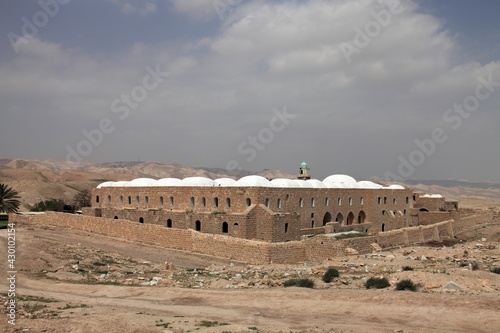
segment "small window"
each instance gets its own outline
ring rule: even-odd
[[[159,203],[161,207],[162,206],[164,205],[164,199],[162,195],[159,199]]]
[[[139,218],[139,223],[144,223],[144,218],[142,217]]]
[[[128,204],[131,205],[132,199],[131,201],[131,196],[128,196]]]
[[[405,200],[406,204],[409,204],[409,197],[406,197],[406,202]]]
[[[396,198],[393,198],[393,204],[396,204]]]
[[[289,194],[286,194],[285,199],[285,201],[288,201],[289,199]]]
[[[198,219],[195,223],[195,230],[197,231],[201,231],[201,223]]]
[[[315,207],[315,199],[313,198],[311,198],[311,207]]]
[[[329,198],[325,198],[325,206],[328,207],[329,205]]]
[[[149,197],[147,196],[145,196],[145,204],[148,205],[149,201]]]
[[[97,194],[96,199],[96,203],[99,203],[99,197]]]
[[[314,216],[314,213],[311,213],[311,218],[315,217]]]
[[[233,227],[233,231],[236,235],[237,234],[239,230],[239,226],[238,223],[234,223]]]
[[[202,207],[206,207],[206,201],[205,197],[202,197],[201,202]]]
[[[266,198],[265,201],[265,205],[268,209],[270,206],[270,202],[269,198]]]
[[[121,204],[123,204],[123,196],[121,196],[119,197],[120,203]]]
[[[377,200],[377,202],[380,206],[381,202],[381,197],[378,197]]]
[[[246,198],[245,202],[247,207],[249,207],[251,204],[251,199],[250,198]]]
[[[301,198],[299,198],[299,207],[303,207],[303,199]]]
[[[169,219],[167,221],[167,228],[172,228],[172,221],[173,220]]]
[[[230,198],[226,198],[226,208],[230,208],[231,206],[231,199]]]
[[[288,223],[285,223],[285,233],[289,232],[288,231]]]
[[[222,233],[228,233],[228,224],[227,222],[223,222],[222,227]]]
[[[349,205],[352,205],[352,197],[349,197],[348,199]]]
[[[174,204],[174,198],[172,195],[169,199],[169,202],[172,207]]]
[[[214,207],[218,207],[219,206],[219,202],[217,197],[216,196],[213,200],[213,205]]]
[[[360,205],[364,205],[364,199],[362,196],[360,199]]]
[[[413,201],[416,201],[416,195],[413,195]]]
[[[140,200],[139,196],[136,196],[136,204],[140,204]]]
[[[277,208],[281,208],[282,206],[281,198],[278,198],[277,201]]]
[[[192,197],[190,199],[190,207],[194,207],[195,203],[195,199],[196,198]]]
[[[384,197],[384,204],[387,204],[387,197]]]
[[[118,216],[114,216],[114,219],[118,219]]]
[[[111,197],[109,194],[107,197],[107,202],[110,203],[111,203]]]
[[[338,197],[338,206],[341,206],[342,202],[342,201],[341,197]]]

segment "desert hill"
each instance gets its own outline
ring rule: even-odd
[[[230,171],[220,168],[191,167],[178,164],[169,164],[151,161],[145,162],[119,162],[97,163],[85,162],[79,163],[70,161],[46,160],[8,159],[0,159],[0,183],[6,183],[21,194],[24,211],[39,201],[53,198],[71,202],[76,193],[85,189],[91,189],[105,181],[129,180],[141,177],[147,177],[156,179],[170,177],[182,178],[196,176],[201,176],[214,179],[224,177],[237,179],[250,174],[256,174],[269,178],[295,178],[295,176],[278,170],[271,170],[267,169],[257,172],[241,170]],[[500,184],[459,180],[418,180],[410,179],[404,181],[404,185],[419,191],[432,194],[439,193],[451,200],[458,200],[461,207],[486,208],[500,209]]]

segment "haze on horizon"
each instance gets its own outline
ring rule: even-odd
[[[301,161],[307,161],[315,178],[321,179],[335,173],[348,174],[356,178],[387,177],[434,179],[460,179],[500,182],[500,130],[500,20],[500,2],[493,0],[474,1],[386,0],[291,1],[251,0],[114,0],[81,2],[65,0],[22,1],[8,0],[0,2],[0,114],[0,158],[83,160],[98,162],[146,160],[181,164],[197,167],[243,168],[247,170],[276,169],[295,174]]]

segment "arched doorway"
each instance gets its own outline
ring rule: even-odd
[[[195,225],[195,230],[197,231],[201,231],[201,222],[198,220],[196,220]]]
[[[342,214],[340,213],[338,213],[336,217],[336,222],[340,223],[338,224],[343,224],[344,220],[344,218]]]
[[[142,217],[139,218],[139,223],[144,223],[144,218]]]
[[[222,233],[228,233],[228,224],[227,222],[223,222],[222,227]]]
[[[365,223],[366,217],[366,215],[364,211],[360,211],[358,215],[358,224],[362,224]]]
[[[326,212],[323,219],[323,226],[327,224],[327,223],[332,221],[332,217],[331,213],[327,212]]]
[[[353,213],[351,212],[350,212],[347,217],[347,225],[352,225],[354,221],[355,218]]]
[[[173,220],[169,219],[167,221],[167,226],[168,228],[172,228],[172,221]]]
[[[114,219],[118,219],[118,216],[114,216]]]

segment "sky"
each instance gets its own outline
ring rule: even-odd
[[[395,181],[403,179],[457,179],[500,182],[500,25],[498,0],[337,0],[254,1],[250,0],[50,0],[32,1],[6,0],[0,2],[0,158],[50,159],[99,162],[126,161],[154,161],[192,166],[251,170],[276,169],[295,174],[303,160],[307,162],[314,178],[322,179],[332,174],[348,174],[359,180],[377,177]]]

